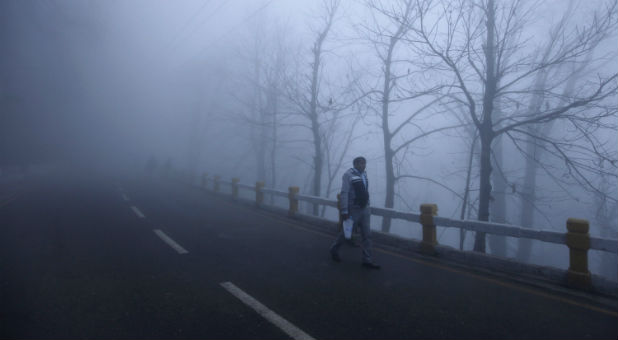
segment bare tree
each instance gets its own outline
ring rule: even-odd
[[[285,119],[286,114],[281,112],[282,100],[284,98],[285,78],[285,74],[287,67],[287,45],[281,29],[277,29],[275,34],[274,41],[275,46],[269,50],[272,50],[267,59],[269,63],[264,69],[264,81],[265,79],[264,90],[266,99],[265,108],[269,122],[270,136],[269,144],[270,148],[270,185],[274,188],[277,184],[277,157],[279,146],[279,127]],[[273,200],[273,196],[271,196],[271,201]]]
[[[344,164],[349,148],[354,141],[361,137],[356,130],[356,126],[360,121],[361,115],[354,114],[347,119],[340,114],[346,106],[339,108],[336,113],[326,126],[326,132],[324,135],[324,148],[327,174],[326,179],[325,197],[330,197],[332,193],[337,189],[333,185]],[[326,206],[323,206],[320,216],[324,216]],[[347,128],[342,126],[347,124]]]
[[[313,174],[311,194],[315,196],[320,196],[322,191],[322,180],[325,160],[324,143],[325,136],[322,125],[326,114],[330,111],[333,104],[333,97],[328,95],[327,103],[322,101],[324,97],[321,92],[323,81],[322,68],[323,70],[324,46],[335,20],[337,11],[340,5],[340,0],[322,0],[322,6],[323,14],[321,18],[320,27],[314,31],[314,39],[311,51],[310,75],[306,78],[308,81],[297,80],[302,73],[291,76],[298,81],[288,80],[288,99],[294,103],[301,116],[308,121],[313,149],[312,162],[312,170]],[[316,204],[313,207],[313,214],[318,215],[320,206]]]
[[[277,183],[277,156],[282,143],[280,141],[280,129],[288,115],[282,108],[286,106],[285,97],[285,75],[287,71],[290,54],[290,47],[285,35],[288,30],[282,24],[277,22],[271,25],[265,24],[265,19],[261,18],[252,27],[250,49],[243,48],[238,55],[250,65],[250,70],[241,70],[237,84],[231,91],[231,96],[246,108],[238,112],[232,112],[232,117],[242,126],[247,126],[250,131],[250,138],[249,143],[255,158],[257,179],[269,182],[274,187]]]
[[[433,109],[440,99],[437,95],[440,86],[427,84],[421,81],[424,69],[418,69],[409,45],[414,42],[407,38],[421,14],[417,11],[422,8],[415,6],[416,0],[387,1],[369,0],[365,4],[370,11],[373,20],[370,25],[360,25],[364,35],[375,51],[381,66],[380,76],[382,84],[380,90],[373,88],[365,89],[370,106],[378,117],[383,139],[386,185],[385,207],[394,208],[397,182],[404,178],[427,180],[435,184],[439,183],[431,179],[402,172],[401,166],[410,148],[414,143],[435,133],[461,126],[458,125],[438,127],[420,126],[417,121],[425,116],[438,114]],[[385,217],[382,221],[382,232],[389,232],[391,223],[390,218]],[[414,101],[416,105],[408,105],[405,110],[401,109],[401,104]],[[395,114],[398,119],[394,119]]]
[[[542,141],[536,140],[535,136],[547,136],[551,134],[555,120],[541,126],[531,125],[526,126],[527,135],[525,145],[526,164],[524,180],[520,190],[520,197],[522,202],[521,225],[531,228],[534,224],[534,212],[540,210],[537,206],[536,181],[538,168],[548,170],[547,162],[543,160],[543,149],[547,145]],[[551,98],[546,98],[543,90],[546,86],[548,79],[554,77],[558,73],[566,71],[569,75],[566,81],[561,98],[557,99],[560,105],[567,99],[572,97],[578,80],[586,70],[594,72],[590,67],[595,47],[602,41],[603,35],[599,35],[591,44],[591,48],[583,57],[583,62],[565,63],[559,64],[536,74],[534,83],[535,93],[531,98],[527,108],[530,114],[541,111],[543,104],[547,107],[551,104]],[[576,9],[573,0],[571,0],[562,18],[551,30],[550,37],[540,58],[540,62],[545,62],[551,53],[556,41],[560,38],[561,32],[565,30],[569,19],[574,13]],[[525,262],[530,257],[532,242],[527,239],[520,239],[516,257]],[[551,174],[550,178],[560,182],[562,177]]]
[[[459,0],[461,1],[418,1],[419,24],[415,31],[423,44],[419,45],[433,69],[451,76],[455,83],[451,90],[451,97],[467,106],[467,111],[478,131],[481,144],[480,167],[480,186],[478,220],[488,221],[492,189],[491,180],[492,166],[491,162],[492,144],[499,135],[507,135],[514,143],[518,135],[525,136],[531,134],[524,127],[560,120],[580,130],[598,124],[605,118],[615,114],[617,108],[608,98],[615,97],[617,74],[601,75],[594,81],[585,79],[578,82],[576,94],[557,106],[544,108],[532,114],[525,109],[519,110],[517,106],[539,92],[529,87],[536,75],[559,64],[575,62],[591,50],[598,40],[604,38],[616,25],[616,4],[610,3],[601,11],[597,11],[587,25],[562,31],[553,48],[545,60],[540,62],[534,59],[535,49],[525,29],[535,9],[535,4],[529,5],[523,1],[504,2]],[[569,157],[562,144],[545,136],[535,136],[537,140],[543,140],[562,156],[569,170],[582,182],[588,184],[582,169],[585,165]],[[564,79],[554,78],[541,89],[548,96],[556,98],[562,95],[554,91]],[[477,233],[474,250],[485,252],[485,233]],[[494,107],[497,98],[504,104],[502,118],[496,119]],[[615,167],[615,160],[606,160]]]
[[[257,179],[262,180],[266,180],[266,158],[268,131],[267,130],[269,126],[263,102],[263,85],[262,72],[264,60],[263,56],[266,50],[264,38],[265,34],[265,28],[263,24],[258,24],[254,32],[253,40],[252,59],[253,69],[252,80],[248,83],[252,84],[253,90],[252,99],[249,105],[249,117],[248,121],[251,122],[251,144],[254,149],[254,153],[256,160]]]

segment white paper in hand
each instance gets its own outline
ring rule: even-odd
[[[349,218],[344,221],[343,220],[343,225],[344,235],[346,239],[351,239],[353,227],[354,222],[352,218]]]

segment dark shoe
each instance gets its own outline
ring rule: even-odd
[[[354,247],[360,247],[360,245],[353,240],[352,239],[348,239],[347,241],[346,239],[346,243],[351,246]]]
[[[380,265],[370,262],[364,262],[363,261],[362,266],[369,269],[380,269],[381,267]]]
[[[340,262],[342,261],[338,253],[332,252],[331,250],[330,254],[331,252],[331,257],[334,262]]]

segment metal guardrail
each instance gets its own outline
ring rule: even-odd
[[[567,232],[563,233],[551,230],[525,228],[520,226],[479,221],[463,220],[457,220],[436,216],[437,206],[433,204],[422,204],[420,213],[403,212],[393,209],[374,207],[370,208],[372,215],[404,220],[421,224],[423,229],[423,239],[421,243],[421,251],[430,254],[435,254],[435,246],[437,245],[436,226],[457,228],[465,230],[518,238],[524,238],[558,244],[563,244],[569,247],[570,263],[568,274],[568,282],[573,286],[584,288],[590,288],[590,273],[588,269],[587,251],[591,249],[618,254],[618,240],[595,237],[588,235],[589,225],[588,220],[567,219]],[[263,182],[257,182],[256,185],[241,184],[237,178],[228,181],[222,180],[217,175],[211,180],[205,173],[202,179],[202,186],[207,187],[209,181],[213,181],[213,189],[219,192],[221,184],[232,186],[232,195],[238,197],[238,188],[254,191],[256,195],[256,204],[263,204],[263,194],[268,194],[289,199],[290,205],[289,215],[295,215],[298,210],[298,201],[338,208],[338,201],[309,195],[299,194],[298,187],[290,187],[287,192],[265,187]]]

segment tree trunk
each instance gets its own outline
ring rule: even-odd
[[[314,196],[321,196],[321,185],[323,162],[323,158],[321,147],[321,140],[316,130],[320,127],[316,127],[314,131],[314,148],[315,152],[314,159],[314,170],[313,193]],[[313,204],[313,214],[318,216],[319,210],[319,204]]]
[[[260,59],[256,48],[255,65],[254,63],[255,73],[255,81],[254,106],[254,117],[259,124],[257,140],[255,144],[256,152],[255,152],[257,171],[257,180],[260,181],[266,180],[266,167],[265,163],[266,151],[266,137],[264,113],[263,111],[260,84],[261,79],[260,74],[261,70]]]
[[[257,172],[258,180],[266,180],[266,132],[264,127],[260,125],[259,137],[259,141],[257,147],[256,157],[257,159]]]
[[[311,86],[311,94],[309,116],[311,124],[314,146],[314,169],[313,188],[312,192],[314,196],[320,196],[321,192],[323,164],[322,137],[320,129],[320,123],[318,114],[319,82],[320,65],[321,59],[322,46],[329,32],[333,22],[338,3],[331,3],[327,10],[327,14],[326,25],[323,30],[318,36],[313,47],[313,56]],[[313,204],[313,215],[319,215],[319,204]]]
[[[534,212],[536,204],[536,178],[538,166],[537,163],[541,156],[543,142],[535,140],[532,136],[538,135],[545,136],[549,135],[553,126],[553,121],[544,125],[541,129],[533,125],[527,127],[528,133],[526,151],[527,156],[524,181],[522,191],[520,194],[522,201],[522,207],[520,224],[524,227],[529,228],[534,228]],[[546,88],[547,72],[540,72],[536,80],[535,89],[538,94],[533,97],[528,110],[531,115],[537,112],[542,108],[544,97],[542,89]],[[518,248],[516,256],[521,262],[527,262],[531,256],[532,244],[533,240],[522,238],[518,240]],[[583,68],[574,64],[571,74],[563,92],[563,98],[570,98],[574,89],[575,81]],[[583,65],[589,64],[592,54],[588,54]],[[545,58],[542,62],[546,62]]]
[[[475,149],[476,147],[477,138],[476,134],[473,138],[472,144],[470,148],[467,171],[466,179],[466,183],[464,191],[464,195],[461,212],[460,219],[464,220],[466,216],[466,211],[468,203],[470,187],[471,175]],[[460,250],[463,250],[463,245],[465,240],[466,230],[462,228],[460,230]]]
[[[320,196],[321,190],[321,186],[322,168],[323,166],[320,129],[317,110],[318,90],[318,81],[320,64],[321,48],[323,39],[321,35],[316,42],[313,50],[314,56],[313,63],[311,87],[310,117],[314,146],[314,174],[312,194],[315,196]],[[318,215],[319,211],[319,205],[313,203],[313,215]]]
[[[391,84],[391,77],[392,55],[396,44],[399,39],[395,37],[391,37],[388,52],[385,60],[384,61],[384,77],[382,101],[382,125],[384,145],[385,166],[386,186],[385,208],[394,208],[395,177],[393,163],[394,156],[391,144],[392,144],[392,136],[389,125],[389,111]],[[381,228],[382,232],[390,232],[391,219],[388,217],[383,217]]]
[[[498,223],[506,223],[506,196],[507,184],[505,179],[501,173],[494,171],[492,174],[492,182],[494,186],[493,195],[494,200],[491,206],[491,221]],[[489,235],[488,241],[491,254],[503,257],[506,257],[507,251],[506,237],[499,235]],[[493,146],[494,162],[497,168],[503,168],[502,141],[501,136],[495,138],[495,141]]]
[[[394,200],[395,178],[393,166],[393,151],[389,148],[385,148],[385,154],[386,176],[386,189],[385,208],[394,208]],[[391,220],[389,217],[383,217],[381,229],[382,232],[390,232]]]
[[[272,128],[271,133],[272,131],[271,153],[270,157],[271,163],[271,187],[275,188],[277,184],[276,182],[277,178],[276,165],[277,147],[278,133],[277,125],[278,113],[278,96],[276,87],[272,85],[271,92],[271,101],[272,115],[271,120]],[[270,194],[270,200],[272,206],[274,203],[274,196]]]
[[[599,193],[594,193],[594,203],[597,208],[596,221],[599,225],[601,238],[611,238],[615,239],[617,235],[616,228],[616,217],[618,213],[616,209],[616,205],[609,202],[607,198]],[[604,274],[612,280],[616,280],[618,273],[618,269],[616,256],[614,254],[603,252],[601,255],[600,268],[600,272]],[[600,184],[599,186],[602,191],[609,191],[610,185],[606,176],[601,176]]]
[[[526,152],[529,156],[526,158],[524,182],[520,194],[522,201],[522,207],[520,225],[525,228],[533,228],[534,224],[534,212],[536,196],[536,177],[537,165],[536,161],[538,154],[538,148],[536,142],[532,137],[528,137],[528,142],[526,148]],[[518,242],[518,248],[516,258],[522,262],[527,262],[530,257],[532,246],[532,240],[524,238],[520,238]],[[528,128],[532,134],[537,134],[533,126]]]
[[[492,119],[494,99],[497,85],[497,81],[495,71],[495,64],[496,60],[494,31],[495,27],[495,7],[494,0],[488,0],[487,17],[486,25],[487,27],[487,32],[485,56],[486,60],[486,79],[483,103],[482,121],[480,128],[481,147],[480,172],[480,190],[478,220],[485,221],[489,221],[489,206],[492,189],[491,184],[491,147],[494,136]],[[480,252],[485,252],[485,233],[476,232],[474,250]]]
[[[481,144],[480,167],[480,187],[479,202],[478,221],[489,221],[489,207],[492,188],[490,180],[492,171],[491,162],[491,148],[492,138],[491,134],[486,131],[481,131]],[[485,252],[486,247],[485,240],[485,232],[476,232],[475,239],[474,251],[481,252]]]

